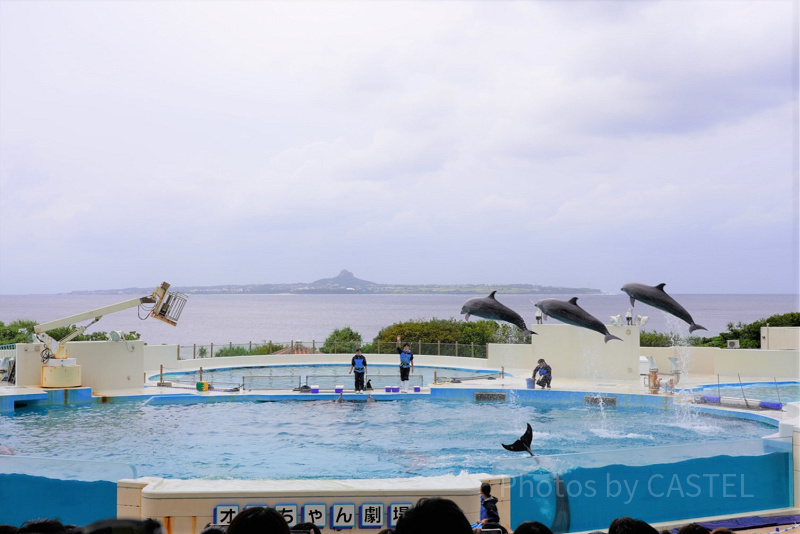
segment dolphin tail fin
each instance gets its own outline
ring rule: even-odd
[[[611,340],[614,339],[622,341],[622,339],[609,333],[605,335],[604,338],[605,343],[606,343]]]
[[[530,447],[532,440],[532,428],[529,422],[528,424],[525,433],[517,440],[511,445],[502,444],[503,448],[510,451],[514,452],[518,452],[525,451],[529,452],[531,456],[535,456]]]
[[[695,331],[696,330],[707,330],[706,328],[700,325],[698,325],[694,323],[693,322],[690,326],[689,331],[691,333]]]

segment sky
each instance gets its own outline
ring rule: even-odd
[[[798,293],[798,0],[625,1],[212,1],[0,1],[0,295],[139,287],[308,282],[350,270],[359,278],[386,284],[531,284],[596,288],[616,293],[625,282],[665,283],[669,293]]]

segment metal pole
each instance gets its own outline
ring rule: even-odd
[[[213,346],[213,341],[210,345],[210,352],[209,357],[212,357],[212,359],[214,355]]]
[[[741,380],[740,374],[738,372],[737,375],[739,377],[740,387],[742,392],[743,398],[745,401],[746,407],[749,408],[749,404],[747,400],[744,392],[743,387]]]
[[[780,394],[776,379],[777,378],[773,377],[773,381],[774,381],[778,398],[779,404],[783,405],[782,404],[780,396]]]
[[[160,378],[159,382],[162,383],[163,383],[163,364],[161,364],[160,367]]]
[[[199,381],[202,382],[203,380],[203,370],[202,365],[199,369]]]
[[[196,344],[197,343],[193,344],[193,358],[191,359],[196,359]]]

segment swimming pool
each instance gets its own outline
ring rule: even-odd
[[[572,453],[742,439],[754,439],[775,432],[775,426],[761,421],[723,417],[684,409],[614,408],[585,405],[567,392],[511,390],[505,403],[419,396],[373,403],[317,401],[295,402],[220,402],[209,404],[150,404],[141,400],[68,406],[22,407],[0,416],[0,442],[22,455],[127,463],[135,466],[139,476],[158,476],[174,478],[371,478],[425,476],[471,472],[493,472],[495,462],[517,456],[502,449],[501,444],[515,441],[530,422],[534,430],[532,449],[540,455]]]
[[[800,402],[800,382],[784,382],[775,383],[765,382],[755,382],[739,384],[727,383],[718,385],[714,384],[705,385],[700,388],[694,388],[695,393],[701,392],[704,394],[727,397],[733,397],[741,399],[743,396],[749,400],[756,400],[774,402],[780,402],[784,404],[792,402]]]
[[[306,364],[302,365],[273,365],[203,369],[202,380],[225,387],[244,383],[245,389],[292,389],[301,385],[317,384],[323,389],[332,389],[337,385],[343,385],[347,389],[353,389],[354,376],[348,373],[350,366],[341,364]],[[416,365],[410,379],[410,385],[429,385],[437,379],[447,378],[494,377],[501,373],[496,370],[468,369],[449,367]],[[399,372],[397,364],[373,364],[368,365],[367,377],[372,383],[373,388],[381,389],[387,385],[399,385]],[[199,369],[191,371],[167,371],[162,378],[166,381],[195,383],[202,378]],[[153,381],[159,380],[159,374],[148,378]]]

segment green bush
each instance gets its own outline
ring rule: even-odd
[[[249,350],[242,346],[234,346],[230,347],[227,347],[217,350],[213,357],[224,357],[241,356],[245,356],[251,354]]]
[[[324,353],[349,353],[361,348],[362,342],[362,338],[361,334],[353,330],[348,326],[340,329],[336,329],[328,336],[319,350]]]
[[[270,342],[269,343],[262,345],[257,346],[248,352],[251,355],[268,355],[283,349],[287,347],[285,345],[277,344]]]
[[[29,341],[37,322],[32,320],[16,320],[6,326],[0,321],[0,344],[24,343]],[[98,331],[78,335],[71,340],[74,341],[106,341],[110,339],[108,332]],[[66,327],[61,327],[50,330],[46,333],[57,341],[62,339],[73,333],[77,330],[77,326],[71,325]],[[131,331],[123,334],[124,339],[131,341],[140,339],[141,334],[135,331]],[[19,331],[21,329],[27,330],[27,334]]]
[[[768,318],[758,320],[752,323],[746,324],[740,322],[735,325],[732,322],[727,324],[728,331],[721,333],[717,336],[699,339],[699,346],[703,346],[723,348],[727,347],[727,340],[739,340],[741,348],[761,348],[761,327],[769,326],[774,327],[800,327],[800,312],[789,312],[791,313],[773,315]]]

